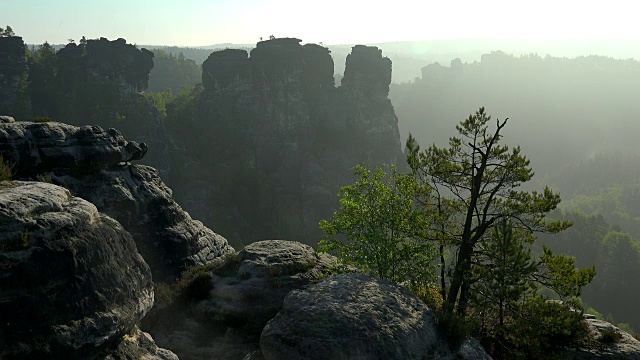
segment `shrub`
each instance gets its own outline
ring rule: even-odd
[[[38,123],[42,123],[51,122],[54,120],[49,117],[35,117],[34,120],[34,122]]]
[[[11,180],[11,179],[13,175],[13,169],[14,165],[9,163],[9,162],[4,160],[4,159],[0,154],[0,181],[4,181]]]
[[[615,343],[622,339],[622,334],[618,331],[614,329],[606,329],[604,330],[600,330],[600,332],[601,336],[599,340],[604,343]]]
[[[552,359],[558,356],[562,348],[569,346],[582,346],[588,338],[588,326],[581,313],[573,310],[561,303],[551,301],[539,296],[535,296],[526,300],[521,306],[521,315],[508,321],[503,332],[488,338],[482,342],[492,348],[493,359]]]

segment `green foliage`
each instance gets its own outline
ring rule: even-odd
[[[416,184],[412,177],[398,174],[393,166],[389,175],[379,166],[374,173],[360,164],[355,167],[355,174],[359,179],[352,185],[343,187],[340,192],[340,209],[327,221],[321,221],[320,228],[324,231],[326,238],[320,242],[319,251],[333,252],[345,264],[354,266],[371,275],[399,283],[407,283],[413,289],[423,287],[433,282],[434,274],[432,263],[435,256],[434,246],[425,241],[426,214],[415,207],[414,200]]]
[[[146,97],[150,99],[158,110],[162,119],[166,121],[167,115],[167,105],[171,102],[173,98],[173,94],[172,90],[168,88],[164,91],[158,92],[145,92]]]
[[[52,180],[53,174],[50,172],[46,172],[48,173],[43,173],[39,174],[36,176],[36,180],[40,182],[51,183],[53,183],[53,178]]]
[[[619,323],[615,326],[617,327],[623,331],[624,331],[630,334],[631,335],[637,336],[636,332],[632,326],[630,324],[626,323]]]
[[[596,274],[595,266],[581,269],[576,269],[575,258],[563,255],[556,255],[547,247],[543,245],[543,254],[541,257],[541,264],[539,273],[535,275],[535,280],[555,292],[563,298],[580,297],[583,287],[592,281]]]
[[[3,29],[4,28],[0,27],[0,37],[10,37],[15,36],[15,34],[12,28],[8,25]]]
[[[600,335],[601,335],[599,339],[600,341],[607,344],[611,343],[615,343],[622,339],[622,334],[618,331],[614,329],[602,329],[604,330],[600,330]]]
[[[426,190],[421,193],[421,203],[435,208],[445,199],[448,205],[445,210],[452,214],[438,218],[459,220],[457,226],[450,228],[442,223],[449,244],[453,245],[458,256],[454,259],[449,290],[445,299],[445,310],[450,313],[456,306],[459,313],[465,314],[474,281],[472,274],[473,261],[479,250],[487,247],[485,243],[491,239],[485,235],[503,219],[510,219],[515,227],[529,234],[535,231],[554,233],[570,227],[570,222],[545,221],[545,214],[556,208],[560,201],[559,195],[546,188],[541,192],[534,191],[530,192],[515,189],[532,178],[533,172],[529,165],[529,160],[521,154],[519,146],[513,149],[500,144],[501,132],[508,120],[497,121],[495,130],[491,132],[488,125],[491,118],[482,107],[476,113],[471,115],[456,127],[461,137],[450,138],[448,149],[433,145],[422,152],[416,141],[411,135],[407,141],[407,160],[420,187]]]
[[[13,169],[14,165],[4,160],[4,159],[0,154],[0,182],[11,180],[11,179],[13,175]]]
[[[149,84],[148,91],[159,93],[169,90],[173,93],[177,93],[181,90],[183,86],[191,87],[202,81],[202,68],[193,60],[186,58],[181,51],[177,56],[169,52],[159,49],[154,49],[154,66],[149,75]]]
[[[490,337],[483,339],[483,345],[490,350],[495,359],[557,359],[563,347],[572,346],[581,346],[588,338],[588,328],[582,317],[581,313],[577,312],[558,302],[551,302],[542,297],[535,296],[524,301],[520,310],[519,316],[509,319],[506,323],[506,328],[501,337],[494,338]]]
[[[56,117],[61,109],[60,108],[61,95],[60,90],[60,80],[57,78],[60,67],[55,48],[46,42],[37,48],[32,49],[31,53],[30,76],[27,91],[32,100],[33,111],[37,119]]]
[[[531,253],[531,243],[536,239],[524,230],[514,228],[512,222],[507,219],[501,219],[492,232],[490,241],[480,244],[479,254],[473,272],[474,279],[477,279],[473,286],[475,298],[474,306],[482,308],[484,312],[497,308],[498,318],[498,327],[503,327],[505,315],[511,315],[519,311],[517,303],[535,290],[532,278],[538,270],[538,266]]]
[[[162,306],[167,307],[173,302],[179,299],[188,303],[204,299],[208,296],[209,291],[213,289],[212,278],[211,272],[216,267],[216,263],[210,263],[203,265],[190,267],[184,271],[179,279],[174,283],[170,285],[168,289],[161,289],[164,293]]]

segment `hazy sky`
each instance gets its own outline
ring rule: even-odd
[[[123,37],[132,43],[195,46],[229,42],[234,43],[253,43],[272,34],[278,37],[299,37],[305,42],[323,42],[327,44],[352,43],[375,43],[389,41],[476,38],[516,38],[539,39],[598,38],[620,37],[640,39],[640,26],[636,26],[640,5],[637,0],[538,0],[534,1],[512,0],[458,0],[420,1],[394,0],[376,1],[327,0],[312,2],[300,0],[108,0],[0,0],[0,26],[10,25],[28,43],[65,43],[69,39],[106,37],[112,39]]]

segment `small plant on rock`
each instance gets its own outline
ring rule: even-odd
[[[11,179],[13,175],[13,169],[14,165],[9,163],[9,162],[4,160],[4,159],[0,154],[0,182],[2,181],[6,181],[11,180]]]

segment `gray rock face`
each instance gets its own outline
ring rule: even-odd
[[[164,349],[158,348],[151,336],[147,333],[143,332],[136,326],[130,333],[125,335],[116,349],[110,354],[105,357],[105,360],[178,360],[178,357],[171,351]]]
[[[203,264],[234,251],[224,238],[203,225],[200,221],[193,220],[172,198],[172,192],[159,177],[158,171],[150,167],[141,165],[124,165],[97,174],[84,176],[79,178],[67,175],[52,175],[53,182],[61,185],[94,204],[103,212],[117,220],[129,231],[135,240],[140,252],[150,267],[156,281],[171,281],[186,267]]]
[[[209,299],[199,304],[196,310],[206,314],[213,315],[215,319],[231,325],[239,324],[249,331],[259,333],[267,322],[281,309],[283,299],[291,290],[300,288],[321,277],[331,264],[333,260],[331,256],[324,254],[318,254],[309,246],[298,242],[279,240],[267,240],[250,244],[232,259],[213,271],[213,280],[214,286]]]
[[[11,123],[15,122],[15,119],[13,117],[5,115],[1,115],[0,118],[0,123]]]
[[[364,275],[342,274],[309,286],[302,290],[294,290],[285,298],[282,310],[266,326],[261,334],[260,345],[264,358],[268,360],[302,359],[491,359],[477,342],[468,339],[458,352],[451,351],[441,335],[437,331],[433,312],[405,288]]]
[[[179,314],[160,314],[154,323],[166,324],[166,326],[157,326],[151,331],[158,344],[175,352],[183,359],[230,359],[239,360],[258,349],[259,335],[265,325],[281,308],[283,299],[291,290],[300,288],[319,278],[333,261],[333,257],[316,254],[311,247],[297,242],[278,240],[267,240],[251,244],[235,255],[217,261],[212,271],[213,288],[207,298],[196,303],[188,309]]]
[[[23,115],[28,110],[21,107],[29,106],[24,101],[23,93],[26,87],[27,79],[28,65],[26,55],[26,48],[22,38],[14,35],[9,37],[0,37],[0,114],[7,114],[13,116]]]
[[[98,212],[95,206],[82,199],[72,196],[68,190],[51,184],[20,182],[16,186],[5,183],[0,191],[0,295],[0,357],[8,359],[19,358],[92,358],[99,355],[108,347],[117,342],[135,326],[153,305],[154,298],[150,270],[138,253],[133,239],[116,221]]]
[[[0,123],[0,154],[7,160],[15,164],[14,171],[20,174],[47,171],[58,169],[75,170],[79,172],[96,172],[122,162],[141,159],[147,151],[147,146],[143,143],[129,142],[124,139],[120,132],[114,129],[104,130],[97,126],[87,126],[77,127],[56,122],[42,123],[19,122]]]
[[[612,360],[616,359],[635,360],[640,360],[640,342],[632,336],[626,332],[621,330],[608,322],[592,318],[585,319],[589,326],[590,335],[595,341],[593,345],[588,348],[568,349],[562,354],[562,359],[573,360]],[[613,339],[609,338],[605,335],[617,337]]]
[[[197,100],[192,117],[181,122],[182,129],[174,133],[184,142],[188,158],[201,165],[193,167],[197,176],[171,185],[180,203],[206,223],[216,224],[220,232],[234,243],[246,243],[266,238],[291,238],[315,245],[322,235],[318,228],[318,222],[329,217],[338,206],[337,194],[340,187],[353,181],[353,167],[357,164],[403,164],[397,118],[388,96],[391,77],[391,61],[376,47],[356,46],[347,60],[345,75],[339,88],[335,87],[333,58],[327,48],[313,44],[301,45],[299,39],[284,38],[262,41],[248,54],[243,50],[224,50],[212,53],[203,64],[203,89],[196,94]],[[197,182],[201,179],[210,179],[210,186],[204,188]],[[214,213],[210,210],[213,205],[218,209]]]
[[[115,129],[104,130],[97,126],[76,127],[56,122],[42,123],[17,122],[13,123],[0,123],[0,156],[12,163],[19,176],[29,176],[34,178],[38,175],[48,175],[52,182],[70,189],[72,193],[93,203],[102,212],[116,219],[132,234],[140,252],[150,267],[156,281],[171,281],[187,266],[200,265],[233,250],[222,237],[191,218],[172,198],[172,192],[161,180],[156,170],[150,167],[131,165],[126,162],[142,158],[147,150],[146,145],[128,141]]]

